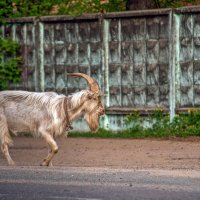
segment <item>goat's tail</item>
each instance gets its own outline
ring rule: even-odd
[[[13,141],[9,133],[9,131],[7,125],[6,119],[3,118],[5,117],[0,116],[0,144],[4,144],[11,145],[13,144]]]

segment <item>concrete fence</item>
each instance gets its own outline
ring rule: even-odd
[[[1,27],[1,32],[2,36],[10,36],[21,44],[21,52],[24,59],[22,81],[20,84],[10,86],[11,89],[19,89],[35,91],[54,91],[68,95],[86,87],[86,83],[84,80],[71,78],[66,76],[66,72],[81,72],[89,74],[96,79],[105,95],[104,98],[107,114],[102,120],[102,127],[117,130],[124,128],[123,118],[135,108],[145,114],[159,108],[165,109],[172,119],[176,112],[180,112],[192,107],[198,107],[200,104],[200,7],[187,7],[173,10],[169,9],[126,12],[117,13],[84,15],[79,17],[63,16],[32,17],[9,19],[7,24]],[[76,128],[86,129],[86,125],[80,120],[75,125]]]

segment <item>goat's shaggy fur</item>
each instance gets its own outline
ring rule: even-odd
[[[55,93],[51,92],[40,93],[23,91],[4,91],[0,93],[0,113],[1,119],[6,117],[7,123],[2,124],[1,129],[3,128],[3,125],[9,127],[9,131],[15,134],[18,132],[30,132],[36,136],[41,136],[42,133],[40,131],[41,126],[45,126],[45,129],[54,137],[61,135],[66,128],[68,120],[67,105],[67,97],[63,95],[59,95]],[[3,143],[5,139],[1,138],[1,143]]]

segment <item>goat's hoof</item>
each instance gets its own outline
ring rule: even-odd
[[[44,161],[39,165],[42,166],[49,166],[49,163],[45,161]]]
[[[48,164],[46,163],[41,163],[40,166],[48,166]]]
[[[8,165],[9,163],[9,166],[15,166],[16,165],[14,161],[9,161]]]

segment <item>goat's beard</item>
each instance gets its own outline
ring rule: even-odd
[[[93,112],[95,113],[86,114],[84,117],[91,131],[94,132],[98,129],[99,125],[99,118],[98,113],[97,113]]]

